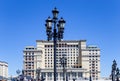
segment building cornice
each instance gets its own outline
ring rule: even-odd
[[[62,41],[57,41],[60,42],[86,42],[86,40],[60,40]],[[54,41],[50,40],[52,41],[42,40],[36,40],[36,42],[40,42],[49,43],[47,42],[51,43]]]
[[[4,61],[0,61],[0,63],[3,63],[8,64],[8,63]]]

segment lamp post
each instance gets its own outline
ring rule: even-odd
[[[73,79],[73,73],[71,68],[71,77],[70,75],[71,78],[69,79]]]
[[[40,75],[41,69],[39,67],[37,70],[36,68],[37,80],[38,81],[40,81]]]
[[[16,73],[18,74],[18,77],[21,71],[19,69],[17,71],[16,69]]]
[[[64,53],[62,58],[60,58],[61,65],[63,66],[63,81],[65,81],[65,77],[66,69],[65,68],[67,64],[67,59],[65,54]],[[66,79],[67,81],[67,78]]]
[[[24,81],[24,70],[22,70],[22,74],[20,78],[20,81]]]
[[[53,11],[52,9],[53,16],[52,20],[49,16],[48,19],[46,21],[46,25],[45,23],[46,29],[47,39],[48,41],[52,40],[53,37],[54,49],[54,81],[56,81],[56,50],[57,40],[59,40],[63,39],[64,27],[65,22],[63,18],[62,17],[59,21],[58,18],[59,17],[57,17],[59,12],[55,7]],[[54,25],[53,30],[52,32],[52,23]]]
[[[90,74],[89,81],[92,81],[91,71],[90,69]]]
[[[41,81],[44,81],[45,79],[42,74],[41,76]]]
[[[112,74],[111,72],[112,76],[112,81],[115,81],[115,73],[117,64],[115,60],[114,59],[112,66]]]
[[[77,80],[74,78],[73,78],[73,81]]]
[[[118,67],[116,70],[116,81],[119,81],[120,75],[120,71]]]
[[[20,77],[19,76],[21,71],[19,69],[15,72],[18,74],[17,80],[19,81],[20,79]]]

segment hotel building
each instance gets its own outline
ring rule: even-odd
[[[4,79],[8,78],[8,63],[3,61],[0,61],[0,79]]]
[[[86,40],[66,40],[62,41],[59,41],[57,42],[56,55],[57,76],[57,80],[63,80],[63,68],[59,59],[63,57],[63,54],[65,54],[67,59],[66,70],[65,69],[67,76],[68,80],[77,79],[89,79],[90,76],[90,74],[93,80],[98,80],[100,77],[100,48],[94,45],[86,45]],[[36,47],[32,46],[26,46],[24,50],[23,51],[24,56],[23,54],[24,62],[23,60],[24,70],[24,74],[33,77],[35,79],[36,79],[38,75],[37,75],[36,71],[39,67],[40,71],[40,76],[42,75],[45,79],[45,81],[49,81],[54,79],[54,48],[53,41],[38,40],[36,41],[37,45]]]

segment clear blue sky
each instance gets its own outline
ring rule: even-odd
[[[46,40],[47,36],[46,38],[45,26],[44,26],[46,18],[49,16],[52,16],[51,10],[55,7],[57,7],[60,12],[59,14],[59,18],[62,16],[66,21],[64,37],[64,40],[75,40],[86,39],[87,41],[87,45],[94,44],[99,46],[101,50],[101,76],[109,76],[111,69],[112,62],[115,58],[118,64],[118,67],[120,67],[120,0],[0,0],[0,60],[8,62],[9,66],[9,75],[14,75],[16,74],[16,70],[19,69],[21,70],[23,65],[23,50],[25,46],[32,45],[36,46],[36,40],[43,39],[41,40]]]

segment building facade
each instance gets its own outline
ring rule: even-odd
[[[8,63],[3,61],[0,61],[0,79],[7,79],[8,77]]]
[[[77,79],[89,79],[90,75],[91,76],[93,80],[98,80],[100,77],[100,48],[97,48],[99,47],[93,45],[87,46],[86,44],[86,40],[71,40],[65,41],[66,40],[62,41],[58,41],[57,43],[56,56],[57,76],[57,80],[63,80],[63,68],[60,61],[63,56],[64,53],[66,56],[67,61],[66,66],[65,73],[68,80]],[[33,77],[34,79],[38,78],[37,69],[39,69],[40,75],[40,76],[42,75],[45,79],[47,81],[53,80],[54,78],[54,48],[53,41],[50,41],[38,40],[36,41],[37,45],[36,47],[30,46],[25,47],[24,51],[23,49],[24,62],[23,60],[24,70],[24,74]]]

